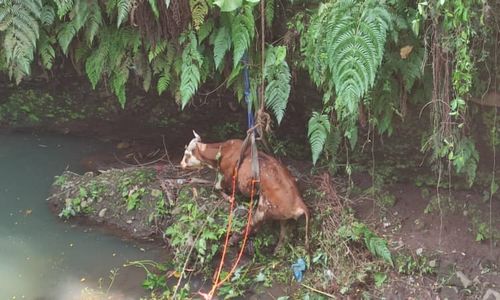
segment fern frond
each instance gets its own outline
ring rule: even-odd
[[[0,2],[0,31],[5,31],[3,43],[4,51],[9,73],[9,77],[14,77],[18,84],[22,78],[30,73],[30,65],[33,60],[37,42],[39,35],[39,23],[42,10],[42,5],[41,0],[13,0],[9,1],[4,1]]]
[[[127,66],[128,65],[124,63],[115,70],[114,71],[111,77],[111,86],[114,93],[116,95],[121,106],[124,108],[126,101],[126,95],[125,91],[126,87],[126,83],[128,80],[129,74],[129,70]]]
[[[117,5],[118,12],[117,19],[117,28],[119,28],[123,21],[128,18],[129,13],[132,7],[134,0],[118,0]]]
[[[44,5],[42,9],[42,11],[40,17],[41,24],[48,26],[53,24],[55,17],[55,13],[53,7],[49,5]]]
[[[330,122],[328,116],[317,112],[313,112],[308,124],[308,136],[311,147],[313,164],[316,163],[323,149],[326,140],[330,131]]]
[[[107,57],[107,53],[103,51],[106,49],[101,49],[101,51],[95,51],[87,58],[85,66],[87,76],[91,82],[93,88],[95,88],[101,77],[103,72]]]
[[[163,40],[164,41],[160,41],[150,48],[148,54],[148,61],[150,62],[166,49],[167,45],[167,42]]]
[[[40,35],[40,39],[38,41],[38,45],[37,49],[41,59],[42,65],[45,69],[50,69],[52,68],[55,57],[55,50],[53,46],[52,46],[55,42],[55,38],[50,36],[44,31],[42,31]]]
[[[275,12],[275,1],[273,0],[267,0],[265,3],[265,12],[266,26],[269,28],[271,28],[273,23]]]
[[[59,29],[57,36],[58,41],[64,54],[67,54],[70,44],[78,33],[84,26],[88,20],[89,16],[95,17],[95,10],[100,8],[95,3],[89,7],[89,2],[85,1],[79,1],[77,6],[73,9],[72,14],[72,19],[68,22],[62,24]]]
[[[62,50],[64,54],[67,54],[69,46],[69,45],[77,33],[76,27],[74,26],[73,22],[67,22],[69,23],[64,23],[60,29],[57,35],[57,39]]]
[[[92,45],[93,41],[99,30],[102,26],[103,24],[103,20],[101,10],[97,2],[94,2],[89,8],[89,13],[86,21],[85,30],[85,35],[88,45]]]
[[[180,88],[181,102],[181,108],[184,108],[196,92],[199,86],[201,79],[200,70],[202,62],[201,56],[197,49],[197,43],[195,34],[192,31],[189,35],[190,41],[184,50],[182,55],[181,76]]]
[[[245,52],[248,48],[254,36],[255,27],[252,10],[248,6],[244,6],[244,9],[233,18],[231,25],[231,32],[233,48],[233,68],[239,63]]]
[[[360,99],[373,87],[378,69],[382,61],[387,33],[392,25],[392,19],[383,2],[374,1],[361,3],[353,0],[341,0],[325,5],[319,14],[315,16],[301,41],[302,49],[305,59],[304,63],[315,84],[327,91],[335,91],[336,96],[335,109],[340,120],[346,127],[346,136],[350,137],[351,145],[355,139],[353,127],[357,118]]]
[[[170,72],[164,72],[160,77],[158,80],[157,87],[157,91],[160,96],[169,86],[171,81],[171,76]]]
[[[219,28],[215,36],[214,45],[214,61],[216,69],[220,69],[219,68],[222,62],[227,51],[230,49],[231,45],[231,36],[228,29],[228,28],[224,27],[224,26]]]
[[[364,241],[366,246],[371,253],[375,256],[381,258],[392,266],[393,264],[391,253],[387,245],[387,241],[379,237],[373,232],[365,225],[361,223],[355,223],[361,225],[360,229],[364,237]]]
[[[74,5],[74,1],[72,0],[54,0],[55,4],[56,3],[58,10],[58,14],[59,18],[61,18],[65,15],[72,9]]]
[[[208,5],[206,1],[204,0],[190,0],[189,2],[191,11],[192,21],[194,27],[197,31],[199,30],[201,25],[203,24],[208,13]]]
[[[288,101],[290,90],[290,81],[291,77],[288,65],[285,60],[286,53],[286,49],[283,45],[279,47],[272,47],[268,49],[266,57],[265,74],[265,78],[267,82],[267,85],[265,89],[265,95],[266,107],[270,109],[274,114],[279,124],[283,118]]]
[[[214,23],[212,19],[209,19],[203,23],[199,29],[197,33],[198,35],[198,43],[201,44],[202,44],[205,39],[210,35],[213,29],[214,25]]]
[[[157,4],[157,0],[148,0],[149,3],[152,11],[156,19],[160,18],[159,17],[159,10]]]

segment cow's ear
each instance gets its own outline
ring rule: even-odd
[[[194,137],[195,137],[198,142],[201,141],[201,137],[193,130]]]

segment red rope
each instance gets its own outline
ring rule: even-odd
[[[230,233],[232,225],[233,213],[234,207],[236,186],[237,172],[237,168],[235,168],[233,177],[232,186],[232,194],[230,200],[230,210],[228,220],[228,224],[226,233],[226,237],[222,254],[221,260],[217,271],[215,272],[214,281],[212,288],[208,294],[198,293],[206,299],[211,299],[215,294],[217,289],[228,280],[235,271],[241,259],[243,252],[245,248],[248,237],[250,231],[252,216],[252,212],[253,204],[255,193],[255,185],[258,180],[252,179],[251,184],[251,190],[250,205],[248,213],[247,222],[244,234],[242,245],[237,258],[231,269],[227,275],[221,280],[219,280],[222,270],[227,252]]]

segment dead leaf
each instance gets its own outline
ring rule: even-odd
[[[413,47],[414,46],[409,45],[402,47],[400,50],[400,55],[402,59],[404,59],[409,58],[407,57],[411,54]]]

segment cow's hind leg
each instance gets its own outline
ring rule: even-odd
[[[277,245],[275,246],[274,253],[276,254],[283,246],[284,240],[285,242],[286,232],[286,220],[280,220],[280,230],[279,239]]]

